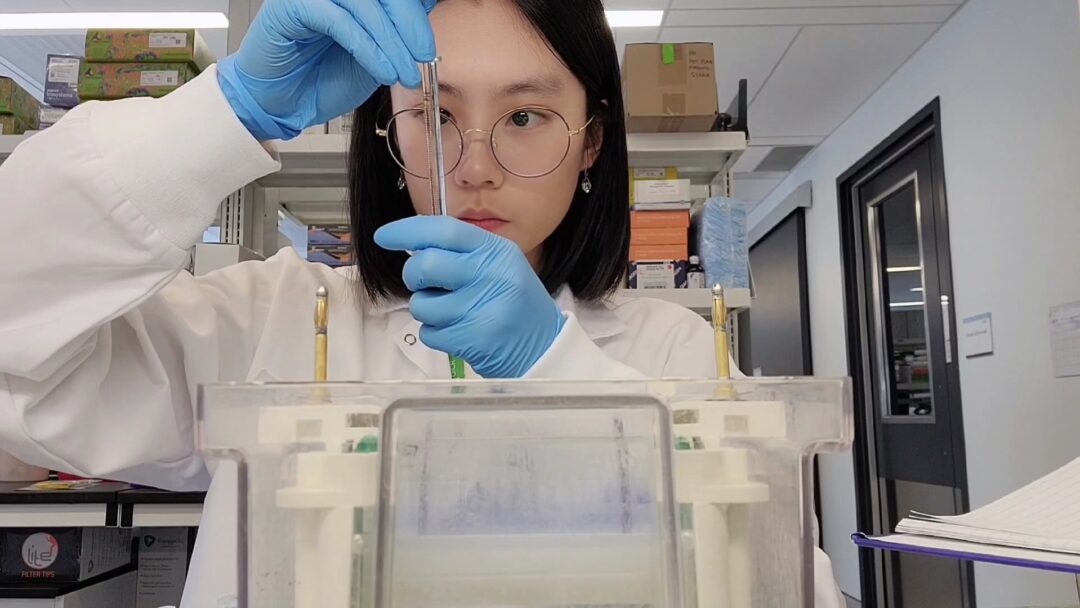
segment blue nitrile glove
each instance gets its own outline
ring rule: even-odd
[[[260,141],[292,138],[309,126],[325,122],[352,110],[364,102],[378,86],[398,83],[414,88],[420,85],[420,74],[415,62],[433,61],[435,54],[434,38],[427,15],[437,0],[267,0],[258,12],[237,52],[218,62],[218,77],[222,91],[245,127]]]
[[[384,249],[414,252],[402,270],[405,284],[413,293],[409,309],[421,324],[420,338],[429,347],[464,359],[484,378],[511,378],[523,376],[551,346],[565,323],[564,317],[518,246],[512,241],[451,217],[441,216],[414,216],[385,225],[375,233],[375,241]]]

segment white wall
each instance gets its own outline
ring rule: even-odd
[[[942,130],[957,318],[993,312],[995,355],[960,362],[971,506],[981,506],[1080,455],[1080,378],[1052,378],[1048,329],[1048,307],[1080,299],[1080,21],[1076,0],[971,0],[856,113],[805,160],[750,216],[753,224],[801,183],[812,180],[814,207],[807,212],[807,248],[814,366],[819,375],[847,375],[836,178],[936,96],[941,98]],[[847,535],[856,529],[851,457],[831,456],[822,461],[825,542],[845,591],[859,597],[858,563]],[[975,567],[979,608],[1075,602],[1078,594],[1072,577],[993,566]]]

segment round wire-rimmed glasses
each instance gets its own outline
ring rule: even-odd
[[[473,133],[486,135],[495,159],[502,168],[512,175],[525,178],[537,178],[550,174],[561,166],[569,152],[572,137],[580,134],[592,123],[593,117],[578,129],[571,129],[562,115],[552,109],[536,106],[513,109],[499,117],[489,129],[474,128],[463,131],[445,111],[442,116],[442,133],[445,175],[452,173],[462,159],[466,138]],[[403,171],[418,178],[428,179],[426,131],[422,109],[414,108],[396,112],[388,122],[386,128],[375,130],[378,136],[385,137],[392,157]]]

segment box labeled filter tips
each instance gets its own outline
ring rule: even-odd
[[[80,582],[109,572],[130,564],[132,560],[132,534],[130,529],[112,528],[8,528],[0,530],[0,582]]]

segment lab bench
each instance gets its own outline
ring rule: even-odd
[[[0,528],[9,527],[194,527],[199,525],[205,492],[173,492],[137,487],[125,483],[107,482],[79,490],[57,491],[24,491],[19,489],[29,486],[30,482],[0,482]]]

